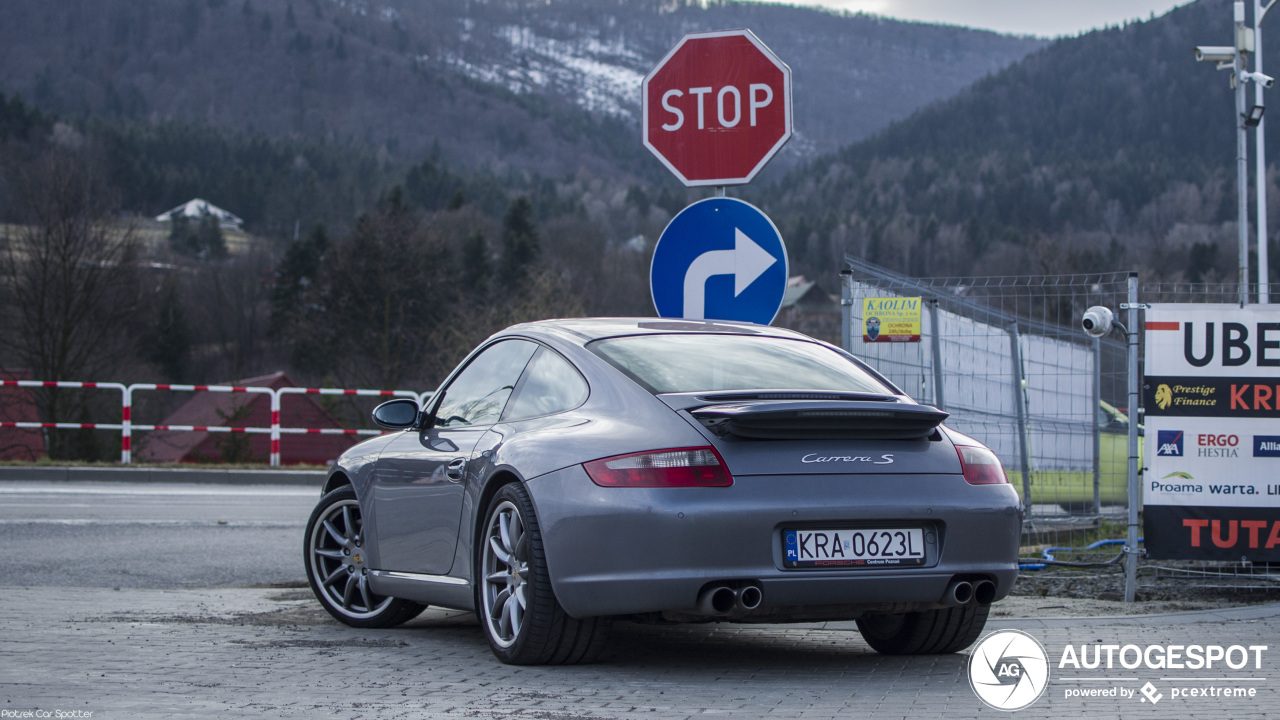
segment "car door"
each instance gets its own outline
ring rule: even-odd
[[[469,362],[436,397],[433,421],[430,428],[409,430],[394,438],[383,450],[377,461],[372,484],[372,508],[376,523],[376,541],[378,569],[436,575],[450,572],[456,548],[468,468],[479,440],[501,416],[512,391],[538,344],[511,338],[489,345]]]

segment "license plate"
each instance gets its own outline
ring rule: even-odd
[[[843,568],[899,566],[919,566],[925,563],[924,532],[921,528],[828,529],[793,529],[783,531],[784,566],[788,568]]]

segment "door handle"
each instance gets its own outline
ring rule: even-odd
[[[462,458],[456,458],[447,465],[446,472],[447,477],[457,480],[461,480],[467,463],[466,459]]]

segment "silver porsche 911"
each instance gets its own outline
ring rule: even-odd
[[[749,324],[651,319],[572,319],[518,325],[494,335],[468,356],[421,410],[413,400],[390,400],[373,411],[377,424],[398,431],[363,442],[343,454],[333,467],[305,532],[305,564],[311,587],[325,609],[341,622],[358,627],[388,627],[415,617],[427,604],[476,612],[493,652],[505,663],[529,664],[586,662],[603,650],[610,622],[782,622],[854,619],[868,645],[885,654],[951,653],[971,645],[984,626],[991,603],[1007,595],[1016,579],[1021,505],[997,457],[978,442],[940,425],[947,413],[918,404],[865,364],[837,348],[791,331]]]

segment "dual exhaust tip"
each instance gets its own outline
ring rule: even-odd
[[[762,588],[756,583],[748,583],[735,587],[724,585],[714,585],[705,589],[699,594],[697,602],[698,611],[702,614],[712,616],[725,616],[753,611],[761,605],[763,598]]]
[[[763,589],[754,581],[736,586],[722,585],[713,585],[704,589],[698,596],[697,607],[701,614],[711,616],[725,616],[746,613],[759,608],[763,600]],[[989,605],[995,600],[997,588],[994,582],[984,579],[972,582],[965,580],[954,580],[947,586],[942,599],[942,604],[948,606],[959,606],[974,603],[981,605]]]
[[[954,580],[947,586],[942,599],[942,604],[949,606],[959,606],[975,602],[980,605],[989,605],[995,600],[996,592],[996,586],[994,582],[985,579],[972,582],[961,580]]]

